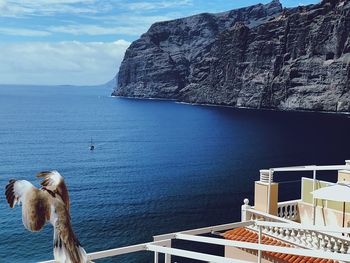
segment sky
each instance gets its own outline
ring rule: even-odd
[[[267,3],[271,1],[259,0],[163,0],[25,0],[0,0],[0,84],[62,85],[98,85],[109,81],[115,76],[128,46],[150,27],[153,22],[169,20],[205,12],[215,13],[260,3]],[[317,3],[317,0],[281,0],[282,5],[287,7]]]

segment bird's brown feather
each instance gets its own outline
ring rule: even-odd
[[[74,232],[70,221],[70,217],[69,213],[67,209],[63,204],[61,205],[58,200],[55,206],[56,208],[56,212],[58,219],[55,226],[57,231],[58,240],[54,242],[55,246],[65,245],[64,246],[67,250],[70,257],[72,263],[82,263],[82,258],[80,248],[80,243]]]
[[[26,212],[28,216],[28,225],[30,230],[35,232],[41,230],[45,224],[50,218],[50,213],[51,211],[49,197],[48,193],[35,189],[31,194],[29,199],[27,205],[23,206],[25,207],[27,211]]]
[[[14,183],[17,181],[12,179],[12,181],[11,179],[7,185],[6,184],[6,189],[5,193],[7,201],[11,209],[12,208],[13,208],[15,203],[16,202],[14,202],[16,198],[14,192]]]
[[[53,192],[60,195],[68,210],[69,212],[70,206],[70,202],[69,197],[68,190],[63,178],[58,172],[44,171],[39,173],[35,176],[38,178],[43,178],[42,182],[41,180],[41,186],[46,187]],[[58,174],[60,178],[59,182],[55,182],[52,178],[55,174],[56,173]]]
[[[10,180],[6,187],[5,195],[8,203],[12,209],[18,200],[22,202],[22,220],[24,225],[28,230],[33,231],[38,231],[42,229],[46,222],[46,221],[50,219],[50,207],[49,194],[36,188],[32,186],[29,182],[25,181]],[[22,185],[26,184],[27,188]]]
[[[87,259],[86,252],[80,245],[80,243],[74,232],[70,221],[68,192],[62,177],[57,173],[53,172],[53,175],[58,177],[53,178],[49,174],[44,172],[39,174],[38,177],[45,177],[42,183],[43,187],[40,189],[35,188],[30,182],[23,180],[10,180],[6,187],[5,194],[10,207],[13,208],[17,201],[22,203],[22,220],[25,227],[31,231],[37,231],[43,228],[47,220],[53,224],[55,229],[54,233],[54,250],[64,254],[64,258],[68,257],[72,263],[85,263]]]

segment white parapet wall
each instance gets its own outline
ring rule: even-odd
[[[302,200],[298,203],[298,207],[300,219],[300,222],[307,225],[312,225],[315,218],[315,225],[326,226],[337,226],[342,227],[343,221],[343,215],[345,220],[345,227],[350,227],[350,204],[345,202],[345,213],[343,213],[343,207],[344,203],[340,202],[325,200],[316,200],[315,215],[313,213],[313,202],[312,189],[313,181],[312,179],[303,177],[302,180],[302,189],[301,194]],[[325,181],[317,180],[316,189],[317,189],[333,185],[335,184],[330,182]]]

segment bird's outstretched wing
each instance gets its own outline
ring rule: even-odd
[[[60,195],[68,210],[69,212],[70,207],[70,203],[69,196],[66,184],[65,184],[63,176],[61,176],[59,172],[55,171],[44,171],[39,173],[35,176],[38,178],[43,178],[41,185],[45,188],[55,193],[56,194]]]
[[[56,219],[54,221],[54,251],[55,259],[60,262],[79,263],[84,263],[88,262],[86,252],[82,247],[72,228],[70,220],[70,216],[68,211],[61,201],[56,199],[55,206],[55,215]]]
[[[46,221],[50,219],[50,212],[51,212],[49,200],[50,194],[47,192],[42,191],[36,188],[29,182],[25,180],[10,180],[6,187],[6,193],[5,191],[7,202],[12,209],[16,203],[22,203],[22,220],[24,225],[28,230],[33,231],[38,231],[43,228]]]

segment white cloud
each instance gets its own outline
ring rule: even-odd
[[[95,14],[99,12],[105,11],[107,6],[110,7],[108,4],[104,5],[100,4],[98,5],[99,9],[96,8],[96,4],[94,0],[85,0],[87,1],[79,0],[34,0],[36,1],[28,0],[0,0],[0,16],[9,17],[39,16],[45,16],[57,14],[82,14],[86,13]]]
[[[113,78],[116,73],[123,58],[126,48],[131,44],[123,39],[118,41],[106,43],[100,42],[90,42],[86,43],[77,41],[53,43],[36,42],[32,42],[13,44],[0,44],[0,78],[2,83],[13,84],[63,84],[86,85],[92,85],[104,83]]]
[[[171,14],[168,16],[163,15],[155,16],[133,15],[104,16],[90,17],[90,21],[93,20],[98,21],[98,24],[68,24],[53,26],[46,26],[45,29],[40,29],[43,27],[38,27],[38,29],[30,29],[23,27],[0,27],[0,34],[16,36],[41,37],[55,35],[55,33],[61,33],[79,36],[95,36],[112,35],[139,36],[144,33],[149,29],[150,25],[156,22],[170,20],[176,18],[176,15]],[[72,23],[72,21],[63,21],[66,23]],[[103,25],[106,21],[109,25]]]
[[[171,8],[184,7],[191,5],[193,0],[134,0],[130,1],[120,0],[0,0],[0,18],[5,16],[4,23],[0,25],[0,34],[2,39],[7,40],[0,44],[0,82],[12,84],[87,84],[91,85],[103,83],[111,79],[117,72],[129,42],[122,40],[114,42],[83,42],[92,39],[108,39],[112,36],[123,38],[133,39],[147,31],[152,23],[171,19],[175,17],[174,13],[169,13]],[[31,42],[32,37],[45,37],[46,42]],[[53,42],[67,39],[66,33],[70,35],[68,39],[78,39],[83,41],[69,41]],[[22,36],[19,43],[16,36]]]
[[[135,11],[141,11],[156,10],[168,8],[172,8],[182,6],[192,5],[192,0],[179,0],[177,1],[160,1],[156,2],[152,1],[152,2],[147,1],[141,2],[131,3],[125,4],[125,7],[130,10]]]
[[[137,25],[149,25],[155,22],[164,21],[165,21],[181,17],[181,14],[172,12],[174,13],[170,13],[159,15],[150,15],[136,14],[132,13],[130,14],[108,15],[92,17],[88,17],[92,20],[103,22],[116,23],[116,22],[121,25],[126,25],[130,26]]]
[[[176,0],[178,1],[171,0],[134,2],[130,1],[116,0],[103,1],[93,0],[19,0],[0,0],[0,16],[7,17],[45,16],[51,16],[57,14],[75,14],[79,15],[86,14],[100,14],[115,10],[122,9],[136,12],[149,11],[188,6],[193,4],[192,0]]]
[[[74,24],[74,25],[50,27],[48,30],[55,32],[67,33],[77,35],[85,35],[83,34],[91,35],[124,34],[130,36],[139,36],[147,31],[152,24],[156,22],[165,21],[173,19],[180,17],[180,15],[176,13],[170,13],[163,15],[139,15],[135,14],[129,15],[117,15],[113,16],[109,15],[102,16],[90,17],[91,20],[97,21],[97,23],[108,23],[108,26],[99,24],[100,25]]]
[[[106,27],[97,25],[87,24],[82,24],[80,25],[55,26],[53,26],[48,28],[49,31],[57,33],[64,33],[74,35],[89,35],[93,36],[102,35],[120,35],[137,36],[141,33],[145,31],[148,27],[143,25],[141,26],[134,26],[130,25],[110,27]]]
[[[36,37],[40,37],[47,36],[51,35],[51,33],[46,31],[35,30],[20,28],[14,28],[4,27],[0,27],[0,34],[9,35],[19,36]]]

